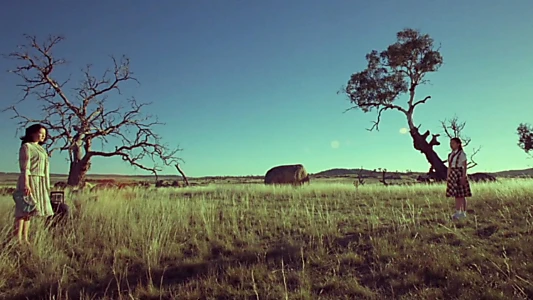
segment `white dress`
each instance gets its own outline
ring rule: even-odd
[[[29,186],[31,190],[33,198],[36,202],[36,215],[45,217],[54,215],[53,209],[50,200],[50,187],[49,160],[47,152],[43,147],[36,143],[24,143],[21,147],[19,153],[19,162],[21,173],[18,180],[17,187],[17,191],[24,191],[26,176],[27,174]],[[15,211],[15,218],[27,216],[25,212],[16,208]]]

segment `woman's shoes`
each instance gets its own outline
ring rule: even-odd
[[[453,220],[457,220],[466,218],[466,212],[462,211],[457,211],[452,217]]]

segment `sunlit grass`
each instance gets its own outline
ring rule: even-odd
[[[67,200],[72,210],[72,221],[61,228],[46,230],[37,221],[32,224],[32,250],[8,244],[0,255],[0,298],[86,299],[274,299],[386,299],[390,298],[421,299],[455,298],[516,299],[533,297],[533,243],[533,180],[504,180],[496,183],[472,184],[474,197],[470,199],[468,220],[452,223],[453,200],[444,198],[444,185],[383,186],[366,184],[356,189],[350,184],[316,182],[300,188],[264,186],[260,184],[242,185],[210,185],[204,187],[118,190],[70,195]],[[0,200],[0,227],[6,238],[11,230],[13,200],[5,195]]]

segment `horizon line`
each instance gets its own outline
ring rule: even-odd
[[[88,173],[85,175],[94,176],[111,176],[134,177],[154,177],[156,176],[151,174],[141,175],[124,174],[104,173],[96,173],[94,174]],[[262,177],[265,175],[205,175],[203,176],[187,176],[187,178],[196,178],[219,177]],[[526,168],[524,169],[517,169],[509,170],[511,169],[490,172],[486,171],[480,171],[474,173],[486,173],[490,174],[506,172],[513,171],[517,172],[521,171],[525,171],[533,169],[533,168]],[[315,175],[323,172],[335,170],[360,170],[360,168],[333,168],[321,171],[315,173],[307,173],[310,175]],[[159,174],[158,177],[183,177],[182,175],[172,174]],[[9,175],[15,175],[20,173],[18,172],[0,172],[0,174]],[[68,174],[55,173],[51,173],[50,176],[68,176]],[[410,172],[402,171],[387,171],[387,173],[398,173],[405,174]],[[427,172],[421,171],[411,171],[411,173],[420,173],[427,174]],[[375,170],[366,169],[363,168],[364,171],[373,172]],[[376,171],[376,173],[381,173],[380,171]]]

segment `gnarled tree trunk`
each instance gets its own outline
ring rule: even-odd
[[[414,148],[424,154],[428,162],[431,164],[434,175],[435,180],[440,181],[446,180],[447,174],[447,168],[443,161],[434,150],[432,146],[440,145],[437,139],[439,135],[432,135],[432,139],[427,143],[427,139],[431,132],[427,131],[421,135],[418,130],[419,129],[415,127],[410,130],[410,134],[413,140]]]
[[[410,109],[406,113],[409,129],[410,127],[410,134],[413,140],[414,148],[424,154],[427,160],[431,166],[430,171],[427,175],[432,175],[436,181],[442,181],[446,180],[447,176],[447,168],[443,161],[434,150],[433,147],[440,145],[438,138],[441,134],[432,134],[432,139],[428,142],[427,140],[431,132],[428,129],[424,134],[420,134],[419,127],[416,127],[413,118],[414,106],[410,104]],[[415,99],[414,98],[414,92],[411,93],[411,99]],[[410,101],[412,104],[412,100]]]
[[[86,177],[86,173],[88,172],[90,165],[91,164],[87,161],[84,160],[80,160],[82,161],[72,162],[70,163],[69,172],[67,183],[67,185],[72,186],[82,187],[85,183]]]
[[[90,159],[87,154],[84,156],[82,152],[82,148],[76,145],[70,151],[70,160],[69,173],[67,183],[68,186],[79,187],[83,187],[85,183],[86,175],[90,167]]]

